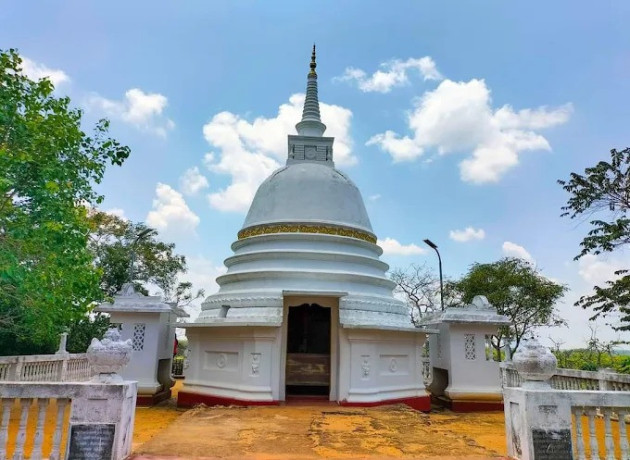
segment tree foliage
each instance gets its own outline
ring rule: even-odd
[[[187,281],[182,281],[165,297],[165,301],[180,308],[184,308],[188,306],[196,300],[204,297],[205,293],[204,289],[199,289],[195,291],[191,282]]]
[[[575,219],[586,215],[599,217],[589,221],[592,227],[580,244],[582,250],[575,258],[576,260],[587,254],[599,254],[612,251],[630,242],[630,218],[629,214],[630,204],[630,147],[622,150],[610,150],[611,162],[601,161],[594,167],[586,168],[584,174],[571,173],[569,181],[557,181],[570,195],[562,215]],[[630,330],[630,275],[627,269],[616,271],[617,279],[607,281],[605,287],[595,286],[593,295],[581,297],[575,305],[585,308],[592,308],[595,312],[593,319],[613,311],[620,311],[622,325],[614,328],[621,330]]]
[[[67,324],[82,317],[92,302],[101,298],[99,269],[93,265],[87,241],[90,230],[85,204],[98,204],[102,199],[92,187],[102,180],[107,164],[120,165],[129,154],[129,149],[107,136],[108,124],[104,119],[97,123],[91,136],[81,130],[81,110],[70,108],[70,99],[53,95],[53,84],[47,79],[33,81],[22,74],[20,57],[15,50],[0,51],[0,345],[4,354],[30,351],[28,347],[54,348],[60,331]]]
[[[96,313],[92,315],[85,315],[78,319],[73,320],[68,327],[68,336],[66,350],[71,353],[85,353],[93,338],[102,339],[105,333],[111,327],[109,315],[100,313]]]
[[[94,263],[101,273],[100,285],[104,295],[109,298],[116,294],[132,277],[136,288],[140,292],[148,295],[147,285],[154,286],[162,291],[165,301],[182,309],[205,294],[201,288],[195,292],[191,283],[187,281],[178,282],[178,276],[186,271],[185,257],[175,253],[175,244],[159,241],[157,231],[148,227],[143,223],[135,223],[111,214],[96,210],[91,210],[88,217],[91,229],[88,246],[92,254]],[[110,326],[108,315],[97,314],[86,315],[69,324],[68,351],[84,353],[93,337],[101,338]]]
[[[507,336],[511,345],[512,354],[518,347],[522,339],[533,331],[535,327],[559,325],[565,323],[556,313],[555,304],[563,295],[567,288],[544,277],[529,262],[516,258],[504,258],[493,263],[479,264],[472,265],[467,274],[458,281],[448,283],[447,288],[451,295],[460,299],[462,303],[469,304],[476,295],[486,296],[488,300],[497,310],[499,314],[507,315],[512,325],[500,329],[499,333],[493,338],[493,345],[497,350],[502,347]]]
[[[178,292],[177,275],[186,271],[185,257],[175,253],[175,244],[159,241],[157,231],[140,222],[136,223],[108,213],[94,210],[89,215],[91,231],[88,245],[94,257],[94,264],[102,270],[101,287],[107,296],[111,296],[120,290],[123,284],[130,281],[132,275],[138,290],[147,294],[143,283],[152,284],[161,289],[166,297],[184,295],[181,288]],[[133,275],[131,272],[133,264]]]

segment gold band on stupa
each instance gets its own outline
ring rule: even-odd
[[[261,225],[248,228],[241,230],[238,234],[239,240],[255,236],[268,234],[289,233],[301,233],[322,234],[349,237],[365,241],[376,244],[377,239],[371,234],[364,231],[331,225],[313,224],[270,224],[268,225]]]

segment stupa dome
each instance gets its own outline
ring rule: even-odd
[[[291,395],[327,396],[329,400],[352,404],[410,401],[418,407],[430,408],[430,401],[421,378],[420,353],[427,331],[414,327],[406,304],[392,295],[396,284],[385,275],[389,267],[384,261],[358,188],[345,174],[337,170],[334,163],[334,138],[323,136],[327,126],[321,121],[318,98],[315,46],[313,47],[302,118],[296,125],[297,135],[288,135],[286,166],[274,171],[258,188],[244,223],[231,247],[233,254],[224,260],[226,272],[215,279],[220,289],[205,299],[198,319],[185,325],[190,342],[185,387],[179,394],[178,404],[234,402],[272,404]]]
[[[359,189],[345,174],[334,168],[334,138],[323,136],[327,126],[320,120],[315,55],[313,51],[302,118],[296,125],[297,135],[287,135],[287,165],[275,171],[259,186],[237,239],[232,245],[233,255],[225,260],[226,272],[216,279],[220,291],[205,299],[197,323],[232,325],[254,324],[277,327],[283,324],[286,302],[300,302],[306,298],[311,302],[334,298],[341,327],[360,327],[382,329],[414,330],[407,307],[391,294],[396,284],[386,276],[388,265],[379,258],[382,253],[373,230]]]
[[[300,162],[291,164],[277,170],[261,184],[254,198],[244,223],[243,229],[261,225],[281,223],[314,223],[327,224],[358,229],[372,233],[372,229],[361,194],[357,187],[346,175],[326,164],[319,164],[315,162]]]

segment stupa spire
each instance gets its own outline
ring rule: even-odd
[[[322,136],[327,127],[321,122],[318,97],[317,77],[316,68],[316,48],[314,43],[311,57],[310,68],[307,79],[307,85],[306,94],[302,116],[302,120],[296,125],[296,129],[299,135],[306,136]]]

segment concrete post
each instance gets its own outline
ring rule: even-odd
[[[613,390],[610,383],[608,376],[615,373],[615,370],[610,368],[603,368],[598,370],[599,391],[609,391]]]
[[[110,329],[103,340],[93,339],[86,353],[89,361],[96,374],[90,383],[95,384],[96,391],[88,392],[72,399],[71,414],[66,459],[104,459],[121,460],[127,457],[131,452],[137,389],[137,382],[124,381],[119,374],[120,370],[129,362],[132,351],[131,340],[121,341],[118,329]]]
[[[57,354],[66,354],[68,353],[66,348],[67,344],[67,341],[68,333],[65,333],[65,332],[60,334],[60,338],[59,347],[56,353]]]
[[[504,344],[505,350],[505,361],[508,362],[512,361],[511,350],[509,342],[509,336],[505,338],[505,346]]]
[[[137,382],[106,383],[82,397],[72,399],[69,432],[69,436],[66,459],[83,458],[110,458],[114,460],[121,460],[127,458],[131,453],[136,401]]]
[[[573,451],[571,432],[571,402],[568,395],[553,390],[549,382],[557,368],[556,359],[550,351],[542,346],[535,340],[529,340],[522,345],[522,349],[514,356],[513,362],[523,381],[521,388],[504,388],[504,409],[508,455],[521,460],[573,460]]]

